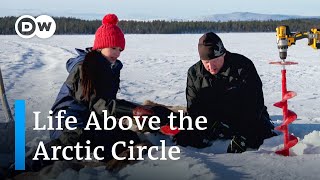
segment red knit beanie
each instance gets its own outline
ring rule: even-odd
[[[118,20],[119,22],[118,17],[114,14],[109,14],[105,15],[102,21],[102,25],[98,28],[95,34],[95,38],[93,48],[92,47],[93,50],[106,48],[113,47],[119,47],[123,49],[124,51],[125,47],[125,40],[124,35],[120,28],[117,26]]]

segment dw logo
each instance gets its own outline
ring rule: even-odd
[[[31,38],[35,35],[43,39],[51,37],[55,32],[56,28],[56,24],[53,18],[47,15],[41,15],[36,18],[32,16],[28,15],[23,15],[16,20],[15,25],[15,30],[18,35],[23,38]]]

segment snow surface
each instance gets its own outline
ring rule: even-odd
[[[289,108],[298,114],[298,118],[290,127],[290,132],[299,137],[299,143],[291,149],[291,157],[283,157],[275,154],[274,151],[282,147],[283,136],[279,136],[266,140],[259,150],[246,152],[241,154],[225,154],[228,141],[215,141],[212,146],[204,149],[186,148],[181,147],[180,161],[152,161],[147,159],[131,166],[127,166],[117,174],[111,174],[100,168],[85,168],[78,172],[68,169],[59,175],[56,179],[102,179],[106,178],[139,179],[319,179],[320,157],[320,112],[319,108],[320,100],[320,60],[319,62],[320,52],[308,47],[306,40],[300,40],[296,45],[289,48],[287,60],[299,62],[299,65],[287,67],[287,74],[288,90],[295,90],[299,96],[289,100]],[[33,131],[34,122],[33,111],[41,111],[41,124],[47,124],[48,111],[51,107],[62,84],[66,78],[65,62],[76,54],[73,48],[85,48],[93,43],[94,35],[77,35],[69,36],[54,36],[45,40],[36,38],[28,39],[22,39],[17,36],[0,36],[0,64],[4,78],[9,104],[13,107],[14,99],[25,99],[27,104],[27,147],[37,146],[40,140],[48,141],[48,134],[41,131]],[[197,44],[200,34],[188,35],[126,35],[126,48],[120,58],[124,65],[121,76],[121,87],[118,97],[140,103],[147,99],[167,105],[186,105],[185,94],[186,75],[188,68],[199,60],[197,52]],[[250,58],[255,64],[264,86],[265,103],[274,123],[278,124],[282,122],[281,110],[271,105],[281,99],[281,66],[269,65],[267,62],[279,60],[275,33],[227,33],[219,34],[228,50],[242,54]],[[160,145],[159,141],[162,137],[167,140],[167,145],[173,145],[169,137],[146,134],[144,136],[155,144]],[[1,111],[0,116],[2,122],[4,117]],[[161,156],[160,152],[155,154]]]

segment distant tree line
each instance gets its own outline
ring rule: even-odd
[[[198,21],[166,21],[162,20],[146,21],[124,20],[120,21],[118,24],[126,34],[183,34],[202,33],[210,31],[217,32],[275,32],[275,28],[280,25],[289,25],[291,32],[300,31],[307,31],[313,28],[320,28],[320,19],[289,19],[291,20],[273,21],[275,20],[263,21],[236,21],[220,22]],[[101,24],[101,20],[83,20],[75,18],[63,17],[53,17],[57,25],[56,34],[94,34],[96,30]],[[19,17],[0,17],[0,34],[5,35],[15,34],[15,22]]]

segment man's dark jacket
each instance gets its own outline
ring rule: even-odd
[[[212,75],[205,69],[201,61],[198,62],[188,69],[188,73],[186,93],[187,103],[187,110],[190,116],[195,118],[199,116],[206,116],[208,120],[207,126],[209,130],[216,120],[229,125],[232,130],[246,137],[252,137],[261,138],[270,137],[271,129],[273,129],[268,113],[264,104],[264,101],[262,87],[262,83],[253,63],[243,55],[227,52],[225,56],[224,64],[218,74]]]

